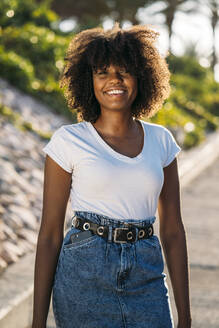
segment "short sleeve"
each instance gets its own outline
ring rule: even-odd
[[[43,152],[50,156],[54,161],[66,171],[72,174],[73,168],[71,154],[70,148],[67,135],[65,129],[61,126],[59,129],[55,131],[50,140],[42,150],[43,150]]]
[[[163,163],[163,167],[165,167],[169,165],[171,163],[181,150],[181,148],[177,143],[174,137],[171,132],[167,129],[165,127],[164,132],[164,138],[163,142],[164,150]]]

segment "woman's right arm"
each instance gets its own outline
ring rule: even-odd
[[[38,236],[35,264],[34,283],[34,296],[33,313],[32,328],[46,328],[46,324],[49,308],[54,276],[63,239],[65,214],[70,191],[71,181],[72,175],[63,169],[47,155],[45,160],[44,179],[43,206],[41,224]]]

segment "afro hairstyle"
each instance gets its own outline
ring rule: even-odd
[[[164,101],[169,95],[170,91],[169,78],[170,80],[170,73],[165,59],[159,52],[155,44],[155,42],[159,34],[153,30],[147,25],[136,25],[126,29],[120,28],[117,22],[112,29],[108,30],[99,27],[85,30],[77,34],[71,41],[67,50],[64,67],[60,77],[60,87],[64,89],[64,93],[70,110],[76,109],[83,120],[95,123],[100,114],[100,106],[94,94],[93,83],[93,71],[105,68],[112,64],[119,67],[125,68],[129,73],[137,78],[137,84],[138,88],[137,95],[132,105],[132,116],[138,118],[142,116],[151,117],[161,108]]]

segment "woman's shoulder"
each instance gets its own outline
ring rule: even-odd
[[[68,134],[72,135],[74,134],[79,135],[77,134],[84,133],[86,130],[86,122],[84,121],[80,122],[71,124],[66,124],[59,127],[55,132],[55,133],[64,134]]]
[[[146,133],[150,133],[150,135],[159,136],[157,137],[162,137],[166,135],[171,134],[171,132],[164,126],[156,123],[148,122],[141,120],[141,121]]]
[[[87,134],[87,125],[85,121],[82,122],[70,124],[66,124],[61,126],[56,130],[54,132],[52,136],[52,138],[61,139],[72,141],[75,140],[82,138],[86,138]]]

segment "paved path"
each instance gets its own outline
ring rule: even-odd
[[[219,157],[215,162],[204,171],[203,171],[199,177],[192,181],[192,183],[181,191],[182,213],[187,233],[191,281],[191,298],[193,322],[192,328],[218,328],[219,326],[219,238]],[[52,312],[50,312],[48,323],[48,327],[54,328]],[[175,316],[175,309],[173,304],[174,318]]]
[[[190,285],[191,291],[191,299],[193,323],[192,328],[219,328],[219,236],[219,156],[215,162],[204,171],[188,186],[183,189],[181,194],[183,219],[187,233],[189,256],[191,281]]]

